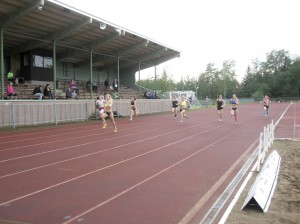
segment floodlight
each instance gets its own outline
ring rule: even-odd
[[[119,28],[115,28],[116,32],[121,36],[122,34],[124,36],[126,32],[124,32],[126,31]]]
[[[101,30],[107,29],[106,28],[106,24],[104,23],[100,23],[100,26],[99,26]]]

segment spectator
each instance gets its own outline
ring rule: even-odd
[[[12,99],[17,99],[18,97],[18,96],[15,92],[13,87],[13,83],[11,82],[9,82],[9,83],[6,90],[7,96],[11,98]]]
[[[39,100],[42,100],[43,98],[43,94],[41,90],[41,85],[37,86],[36,88],[34,88],[33,92],[33,96],[39,97]]]
[[[68,88],[66,92],[66,99],[71,99],[72,97],[72,92],[71,88]]]
[[[24,84],[25,82],[23,78],[21,77],[19,77],[18,82],[20,84]]]
[[[70,82],[69,86],[71,90],[75,90],[77,94],[79,92],[79,88],[77,86],[76,82],[72,79]]]
[[[93,91],[97,91],[98,90],[98,86],[96,81],[94,80],[92,84],[92,87]]]
[[[7,80],[13,84],[15,82],[15,78],[13,72],[10,70],[7,74]]]
[[[153,94],[151,90],[147,90],[146,95],[147,99],[153,99],[154,98]]]
[[[115,80],[112,84],[114,91],[117,91],[118,93],[118,82],[116,78]]]
[[[109,82],[107,78],[104,83],[105,90],[106,88],[107,90],[109,86]]]
[[[77,94],[75,89],[72,90],[72,96],[71,94],[72,99],[77,99]]]
[[[86,84],[86,89],[89,90],[91,89],[91,79],[89,79]]]
[[[45,88],[44,89],[44,97],[47,97],[49,99],[53,99],[52,92],[51,91],[50,84],[46,84]]]

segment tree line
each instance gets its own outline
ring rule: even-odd
[[[227,98],[231,98],[232,94],[236,94],[240,97],[250,97],[258,100],[264,95],[268,95],[273,98],[282,97],[299,97],[300,93],[300,57],[293,58],[287,50],[272,50],[271,52],[266,54],[266,61],[253,60],[251,65],[249,65],[245,72],[246,73],[241,83],[239,83],[236,77],[235,62],[234,60],[227,60],[223,62],[221,69],[215,67],[214,63],[207,64],[205,71],[200,73],[198,77],[194,77],[184,76],[179,82],[175,82],[167,73],[165,69],[162,74],[157,76],[156,80],[148,79],[138,81],[137,84],[152,90],[157,90],[158,93],[162,93],[172,91],[176,91],[191,90],[196,92],[198,99],[202,99],[207,96],[210,98],[215,98],[220,94]]]

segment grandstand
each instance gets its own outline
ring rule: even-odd
[[[92,91],[92,98],[95,99],[100,95],[104,95],[107,93],[112,94],[113,98],[124,99],[131,99],[132,96],[138,99],[141,97],[137,91],[128,87],[124,86],[120,86],[118,92],[115,92],[109,88],[105,88],[103,83],[98,83],[98,87],[97,91]],[[27,81],[23,84],[15,85],[14,88],[15,91],[18,95],[18,100],[27,100],[38,99],[38,97],[33,96],[33,91],[36,86],[40,85],[45,86],[46,82]],[[66,99],[66,91],[69,86],[69,80],[57,80],[58,87],[60,87],[56,89],[55,99]],[[86,81],[77,80],[78,85],[80,90],[77,99],[91,99],[90,90],[86,88]],[[6,87],[9,82],[5,79],[4,86]],[[4,94],[4,98],[7,99],[5,92]]]
[[[56,0],[21,0],[17,1],[5,0],[0,0],[0,38],[1,96],[4,100],[7,82],[6,75],[10,70],[18,77],[24,77],[25,84],[14,87],[21,99],[32,99],[32,90],[37,83],[49,83],[57,99],[64,99],[66,83],[73,79],[80,85],[80,99],[90,99],[105,92],[102,88],[105,80],[111,81],[117,79],[119,83],[119,98],[141,97],[135,85],[135,73],[140,70],[156,66],[169,60],[180,56],[180,52],[168,46],[109,22],[103,19],[87,13]],[[96,81],[101,88],[97,93],[85,88],[85,83],[89,80]]]

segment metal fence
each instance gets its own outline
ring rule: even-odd
[[[87,120],[94,107],[94,101],[6,101],[2,101],[0,104],[0,127],[12,126],[14,129],[16,126],[31,125],[43,124],[52,123],[56,123],[74,121]]]
[[[74,121],[87,121],[95,112],[95,100],[67,100],[39,101],[35,100],[33,101],[0,101],[0,127],[11,127],[16,128],[16,126],[34,125],[51,123],[55,124]],[[155,99],[149,100],[140,99],[142,100],[137,100],[137,107],[139,111],[139,114],[150,114],[171,111],[171,100]],[[114,100],[114,111],[120,116],[130,116],[130,100]]]

